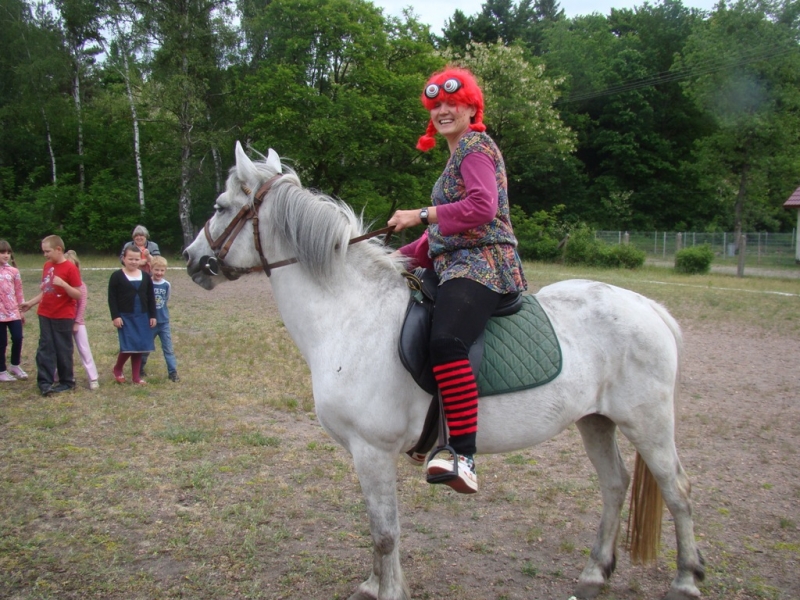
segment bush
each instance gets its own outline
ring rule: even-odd
[[[701,274],[709,272],[711,263],[714,257],[713,250],[707,245],[703,245],[685,248],[676,253],[675,260],[675,271],[680,273],[689,274]]]
[[[634,269],[644,265],[646,253],[630,245],[610,245],[595,239],[593,230],[581,225],[571,233],[564,255],[565,264],[593,266],[612,268],[623,268]]]
[[[634,247],[629,244],[615,245],[608,245],[602,244],[599,249],[599,265],[607,267],[633,269],[641,267],[644,264],[646,256],[645,252]]]
[[[560,256],[559,241],[564,235],[559,221],[560,212],[564,209],[564,205],[558,205],[552,208],[550,213],[543,210],[536,212],[529,216],[519,206],[511,205],[511,218],[515,235],[518,241],[518,251],[521,257],[526,260],[554,261]]]

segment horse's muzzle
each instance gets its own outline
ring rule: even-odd
[[[200,269],[210,276],[215,276],[220,274],[220,261],[216,257],[212,256],[203,256],[200,258],[199,265]]]

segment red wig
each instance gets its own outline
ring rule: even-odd
[[[430,76],[421,96],[422,105],[430,111],[440,102],[450,102],[464,106],[473,107],[477,110],[469,125],[469,130],[481,132],[486,130],[483,120],[484,102],[482,91],[472,73],[465,69],[454,67],[449,67]],[[425,134],[420,137],[416,146],[420,150],[425,152],[435,147],[436,128],[430,119]],[[448,80],[455,80],[460,84],[455,91],[449,94],[446,90]]]

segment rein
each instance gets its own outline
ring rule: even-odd
[[[290,258],[271,263],[267,259],[263,253],[260,240],[258,213],[265,198],[275,182],[281,178],[282,174],[276,174],[264,183],[255,194],[253,205],[244,205],[216,240],[212,238],[208,220],[203,229],[214,256],[201,258],[202,268],[208,274],[214,276],[221,273],[231,281],[242,275],[263,270],[269,278],[273,269],[297,263],[298,258]],[[258,266],[246,268],[230,267],[224,264],[224,260],[237,236],[248,221],[253,221],[254,244],[262,264]],[[395,227],[389,226],[362,235],[349,240],[348,246],[380,235],[385,233],[384,246],[388,244]],[[242,185],[242,190],[249,196],[253,191]]]

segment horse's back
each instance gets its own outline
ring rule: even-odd
[[[656,402],[672,401],[678,377],[681,347],[681,338],[679,326],[664,307],[652,300],[633,291],[600,282],[583,280],[569,280],[545,287],[536,295],[552,322],[562,348],[564,364],[563,373],[570,379],[582,379],[588,387],[594,386],[598,412],[612,416],[612,407],[640,401],[637,396],[648,395]]]
[[[624,288],[597,281],[575,279],[562,281],[544,287],[535,295],[552,321],[560,338],[563,330],[563,335],[575,335],[585,341],[588,335],[610,336],[618,339],[625,336],[655,335],[668,346],[680,345],[680,329],[677,323],[663,306],[645,296]]]

